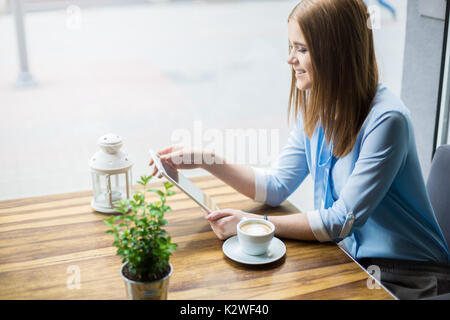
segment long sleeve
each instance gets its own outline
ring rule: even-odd
[[[268,169],[254,168],[255,180],[255,201],[264,202],[271,206],[277,206],[287,198],[301,183],[305,179],[309,172],[305,151],[304,139],[303,122],[301,116],[299,116],[294,127],[291,131],[287,143],[283,148],[278,159],[277,165]]]
[[[381,115],[366,132],[363,137],[359,156],[352,173],[348,178],[339,195],[338,199],[327,209],[322,208],[318,210],[307,212],[308,219],[313,232],[319,241],[338,241],[350,235],[355,228],[364,225],[370,215],[386,195],[399,171],[405,163],[408,153],[409,133],[407,120],[400,112],[392,111]]]

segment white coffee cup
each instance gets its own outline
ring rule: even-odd
[[[239,243],[242,251],[247,254],[252,255],[262,255],[266,253],[275,233],[275,227],[270,221],[262,219],[253,218],[251,219],[244,219],[239,222],[237,226],[237,234]]]

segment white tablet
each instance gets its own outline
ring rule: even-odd
[[[159,157],[157,153],[150,149],[150,153],[159,172],[168,180],[189,196],[193,200],[205,210],[209,213],[220,209],[216,204],[213,199],[206,194],[198,187],[191,181],[183,175],[176,169],[167,164],[163,164]]]

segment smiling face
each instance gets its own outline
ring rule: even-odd
[[[296,87],[300,90],[306,90],[311,89],[313,81],[312,74],[312,67],[310,55],[307,46],[300,28],[298,24],[295,20],[289,20],[288,27],[288,35],[289,39],[290,53],[288,58],[287,63],[291,65],[295,73],[296,81]]]
[[[338,158],[348,155],[354,146],[361,128],[372,107],[372,101],[377,91],[379,78],[372,29],[367,27],[367,21],[371,18],[364,0],[301,0],[292,10],[288,17],[288,33],[290,48],[288,62],[293,67],[288,107],[288,112],[292,111],[295,118],[301,112],[305,134],[311,139],[318,124],[322,124],[327,143],[333,142],[333,155]]]

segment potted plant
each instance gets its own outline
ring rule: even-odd
[[[121,275],[125,282],[129,299],[137,300],[145,299],[158,300],[167,299],[168,282],[174,268],[169,262],[169,258],[173,251],[177,248],[177,244],[171,242],[169,234],[162,227],[168,223],[164,218],[164,214],[172,209],[166,203],[166,198],[176,193],[170,189],[173,185],[164,181],[164,192],[157,189],[146,189],[152,175],[140,177],[138,183],[144,187],[144,192],[134,191],[131,199],[117,201],[115,205],[120,214],[112,216],[104,221],[109,228],[105,233],[114,235],[113,246],[117,247],[117,255],[121,257],[123,264],[120,270]],[[153,192],[159,195],[160,200],[153,203],[145,201],[146,192]]]

